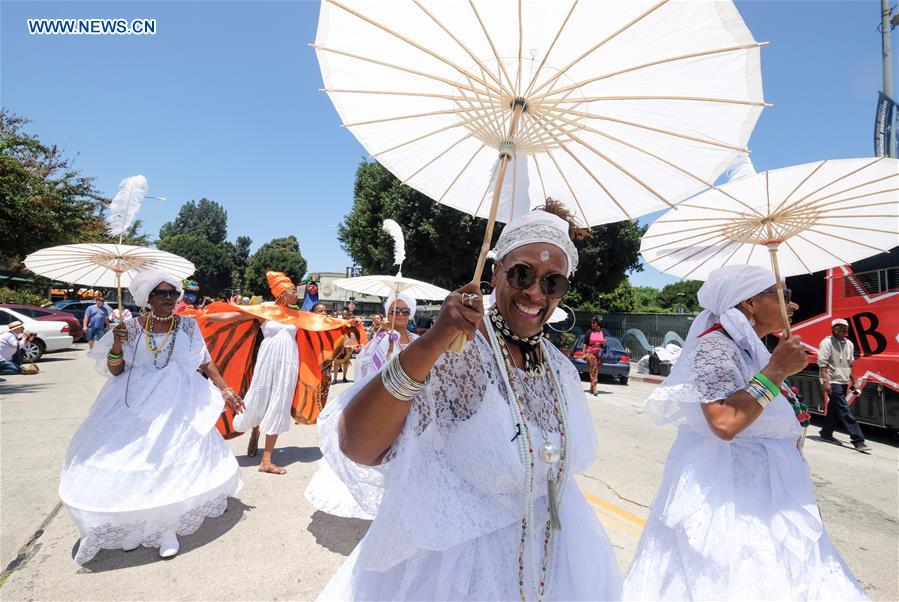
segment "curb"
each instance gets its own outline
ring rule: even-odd
[[[664,381],[664,377],[649,375],[638,373],[631,373],[629,377],[630,380],[653,384],[660,384]]]

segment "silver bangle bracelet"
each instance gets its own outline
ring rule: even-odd
[[[744,389],[748,392],[763,409],[767,407],[774,398],[775,396],[770,390],[761,383],[758,382],[753,379],[749,383]]]
[[[427,384],[427,379],[423,382],[414,381],[403,369],[399,360],[399,353],[389,361],[381,373],[382,382],[389,395],[401,401],[410,401],[415,398],[418,394]]]

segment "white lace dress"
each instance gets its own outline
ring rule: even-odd
[[[631,569],[624,586],[625,600],[866,600],[864,592],[829,540],[818,509],[809,468],[795,445],[802,431],[791,405],[783,396],[777,396],[752,425],[728,443],[712,434],[699,405],[725,398],[745,386],[754,374],[746,356],[730,338],[718,331],[700,338],[694,352],[679,358],[690,368],[673,374],[647,401],[647,412],[660,423],[673,422],[680,428],[668,458],[659,492],[655,499]]]
[[[319,419],[322,449],[328,461],[364,510],[377,515],[365,537],[320,595],[320,599],[349,600],[518,600],[521,522],[525,512],[525,469],[518,452],[517,431],[490,344],[479,332],[463,353],[444,353],[431,371],[429,383],[413,403],[403,429],[379,468],[362,467],[346,459],[339,451],[336,426],[343,408],[365,382],[360,382],[326,407]],[[598,444],[576,370],[564,356],[549,345],[549,365],[558,378],[569,416],[570,457],[560,510],[561,530],[553,534],[545,599],[550,600],[617,600],[620,596],[620,578],[613,550],[597,518],[572,477],[585,471],[594,460]],[[520,371],[515,376],[524,381],[524,411],[536,450],[544,442],[542,433],[559,445],[559,425],[552,410],[552,389],[545,378],[533,378]],[[539,552],[525,558],[525,585],[531,599],[531,578],[540,573],[544,528],[548,512],[545,481],[537,478],[534,529],[529,530]],[[548,468],[538,454],[534,474],[545,475]]]
[[[197,530],[205,518],[223,514],[229,497],[240,489],[239,467],[228,446],[214,427],[225,403],[218,390],[196,370],[211,359],[196,320],[182,316],[169,363],[165,366],[166,348],[159,355],[156,369],[138,319],[125,320],[130,339],[123,347],[126,371],[113,377],[106,368],[106,353],[111,349],[113,332],[107,332],[88,355],[97,361],[98,370],[109,377],[86,418],[72,439],[63,465],[58,495],[81,533],[80,545],[75,560],[82,564],[90,561],[100,549],[116,549],[139,544],[158,548],[161,534],[170,529],[184,536]],[[165,335],[156,335],[159,344]]]
[[[326,456],[319,461],[318,468],[305,491],[305,497],[317,510],[333,515],[348,518],[356,518],[370,520],[374,518],[377,503],[373,500],[368,506],[368,510],[362,508],[344,483],[329,465]],[[387,360],[390,341],[386,333],[382,332],[373,337],[359,354],[355,362],[356,378],[365,379],[375,373],[380,372]],[[414,333],[409,333],[410,343],[399,343],[399,333],[394,331],[395,342],[393,353],[399,353],[419,337]],[[321,423],[319,423],[319,431],[321,436]]]
[[[233,426],[237,432],[246,432],[257,426],[264,435],[280,434],[289,430],[292,423],[290,412],[298,380],[299,362],[299,354],[296,339],[296,327],[267,319],[261,327],[264,338],[259,349],[251,383],[244,400],[246,410],[234,417]]]

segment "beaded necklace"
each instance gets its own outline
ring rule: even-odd
[[[172,356],[175,342],[180,322],[180,316],[172,314],[169,326],[161,343],[159,345],[151,334],[155,334],[153,330],[157,318],[152,311],[147,317],[144,326],[146,347],[153,359],[153,364],[156,369],[161,369],[167,366]],[[167,350],[167,354],[165,358],[165,362],[162,366],[158,365],[158,357],[163,350]]]
[[[525,585],[525,561],[529,547],[532,558],[537,559],[533,536],[528,537],[529,531],[534,524],[535,452],[528,424],[523,415],[522,403],[512,388],[511,379],[515,366],[504,340],[497,336],[490,319],[484,321],[493,352],[507,392],[507,400],[519,433],[517,437],[520,458],[525,469],[526,494],[525,503],[525,515],[522,520],[519,550],[519,589],[522,602],[527,600]],[[542,458],[550,466],[547,475],[547,491],[549,514],[544,530],[542,557],[539,580],[532,576],[530,586],[536,598],[543,601],[552,553],[555,549],[552,538],[553,532],[560,529],[559,510],[564,492],[563,486],[567,459],[569,455],[569,441],[567,435],[567,408],[554,371],[546,370],[553,392],[553,409],[559,424],[561,449],[557,448],[544,433],[544,444],[540,452]],[[553,478],[552,467],[555,462],[559,464],[557,475]],[[549,357],[542,347],[543,357]],[[540,340],[540,345],[546,344]]]

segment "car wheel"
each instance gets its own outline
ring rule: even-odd
[[[37,362],[42,356],[46,349],[44,342],[38,339],[34,339],[23,348],[24,356],[24,360],[30,362]]]
[[[628,385],[629,377],[627,376],[622,376],[624,377],[619,377],[619,380],[620,384],[624,385]]]

